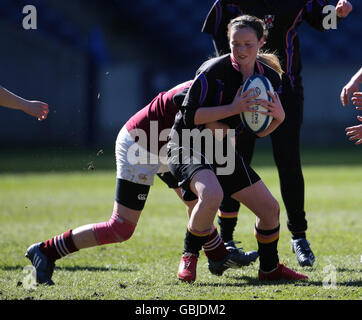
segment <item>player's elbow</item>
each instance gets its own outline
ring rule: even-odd
[[[257,133],[255,134],[257,138],[262,138],[268,135],[269,133],[262,131],[264,132]]]

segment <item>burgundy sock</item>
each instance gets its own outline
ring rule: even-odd
[[[54,237],[42,243],[40,248],[41,252],[45,254],[48,258],[54,261],[74,252],[78,250],[74,244],[72,237],[72,231],[71,229],[60,235]]]
[[[226,248],[224,244],[217,231],[216,227],[214,227],[214,231],[211,232],[207,241],[203,246],[203,248],[204,252],[208,259],[212,260],[213,261],[220,261],[227,257],[230,253]]]

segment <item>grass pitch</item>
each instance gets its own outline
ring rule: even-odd
[[[310,300],[360,300],[362,296],[361,284],[362,254],[362,243],[361,239],[362,177],[361,150],[351,145],[347,150],[337,151],[312,150],[303,152],[304,174],[306,186],[306,208],[309,227],[307,234],[316,257],[314,267],[301,269],[290,249],[290,235],[287,230],[285,210],[280,196],[278,176],[269,152],[256,153],[254,167],[281,205],[281,228],[279,244],[279,258],[289,266],[308,275],[310,280],[302,282],[258,282],[257,277],[258,263],[242,269],[226,271],[222,277],[216,277],[209,273],[205,256],[201,254],[199,259],[197,281],[193,284],[180,283],[176,277],[187,222],[185,208],[176,195],[158,179],[152,188],[140,221],[132,238],[128,242],[83,250],[57,261],[53,279],[56,285],[51,287],[41,286],[26,290],[27,274],[24,268],[31,263],[24,256],[25,249],[32,243],[46,240],[67,230],[85,224],[108,220],[112,212],[114,195],[115,177],[113,152],[61,152],[54,150],[47,152],[17,152],[13,150],[4,153],[0,161],[0,300],[25,299],[62,299],[153,300]],[[242,241],[242,247],[246,250],[257,249],[257,244],[252,232],[255,218],[247,209],[241,208],[234,238]]]

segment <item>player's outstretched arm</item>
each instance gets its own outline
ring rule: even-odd
[[[30,101],[22,98],[18,96],[4,88],[0,86],[0,104],[1,106],[13,109],[21,110],[30,115],[37,118],[39,121],[46,120],[49,110],[48,106],[46,103],[39,101]]]
[[[354,143],[357,144],[355,145],[362,144],[362,124],[354,126],[351,127],[348,127],[344,130],[346,130],[346,135],[350,137],[349,140],[352,141],[358,140]],[[361,123],[362,121],[362,116],[357,116],[357,118]]]
[[[349,103],[349,98],[352,93],[359,91],[360,82],[361,84],[362,82],[362,67],[351,79],[343,88],[340,95],[340,98],[343,106],[347,106]]]

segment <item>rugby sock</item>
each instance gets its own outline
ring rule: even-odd
[[[280,225],[274,229],[268,230],[262,230],[255,227],[254,230],[254,234],[257,240],[258,244],[258,249],[260,265],[260,269],[265,272],[269,272],[277,268],[279,261],[277,246],[279,238],[279,233]]]
[[[306,233],[304,232],[292,232],[292,239],[294,240],[302,238],[306,238]]]
[[[190,228],[188,228],[186,232],[185,238],[184,241],[184,253],[189,252],[187,253],[192,253],[198,255],[199,255],[199,252],[204,244],[206,243],[209,237],[210,231],[210,230],[203,232],[196,231],[194,230],[190,230]]]
[[[48,258],[54,261],[74,252],[79,251],[74,244],[72,237],[72,231],[71,229],[60,235],[54,237],[42,243],[40,247],[41,252],[45,254]]]
[[[235,228],[237,224],[237,218],[238,212],[228,213],[220,212],[222,213],[218,213],[218,223],[220,227],[220,235],[223,241],[226,242],[233,240],[233,235]]]
[[[216,226],[215,228],[215,225],[213,230],[209,235],[207,241],[203,246],[203,248],[204,252],[208,259],[212,260],[213,261],[220,261],[227,257],[230,253],[226,248],[222,240],[219,235]]]

